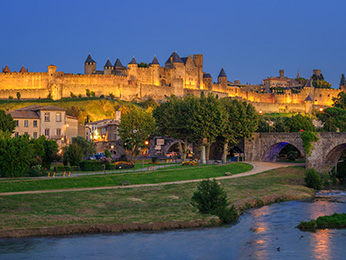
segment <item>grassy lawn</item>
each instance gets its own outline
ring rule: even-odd
[[[0,231],[41,228],[48,227],[64,227],[72,225],[114,224],[129,223],[152,223],[168,221],[179,221],[183,222],[210,219],[214,216],[200,214],[191,206],[190,201],[193,193],[196,189],[197,183],[187,183],[172,185],[109,190],[85,191],[58,193],[0,196]],[[281,200],[308,198],[314,193],[303,185],[304,169],[299,167],[289,167],[272,170],[268,172],[252,176],[221,180],[221,184],[227,193],[231,203],[243,208]]]
[[[120,185],[120,181],[127,181],[131,184],[139,184],[156,183],[178,181],[185,180],[211,178],[216,177],[225,176],[225,172],[230,172],[234,174],[245,172],[252,169],[252,165],[241,163],[231,163],[233,164],[221,165],[210,165],[194,167],[187,167],[179,169],[168,169],[164,168],[155,171],[138,173],[109,174],[103,175],[93,175],[68,178],[31,179],[15,180],[8,179],[0,182],[0,192],[30,191],[39,190],[62,189],[76,188],[113,186]]]

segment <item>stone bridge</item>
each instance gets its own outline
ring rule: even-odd
[[[299,133],[255,133],[252,138],[246,139],[244,145],[245,159],[249,161],[264,161],[271,162],[275,161],[278,154],[285,145],[290,144],[294,146],[305,156],[302,140]],[[322,132],[317,134],[318,140],[312,144],[312,151],[310,156],[306,156],[306,168],[314,168],[318,171],[323,172],[329,172],[337,163],[342,153],[346,148],[346,132],[340,133],[328,132],[326,133]]]

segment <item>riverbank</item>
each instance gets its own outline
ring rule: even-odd
[[[15,237],[70,234],[79,233],[113,232],[147,230],[157,230],[196,227],[214,226],[220,223],[215,216],[199,214],[190,204],[191,197],[196,188],[197,183],[183,183],[183,184],[110,190],[83,191],[62,193],[34,194],[0,197],[0,237]],[[300,167],[288,167],[273,170],[252,176],[220,180],[231,202],[242,210],[247,208],[260,206],[280,201],[295,200],[310,198],[315,194],[312,190],[304,186],[304,169]]]

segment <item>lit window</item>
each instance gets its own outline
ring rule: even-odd
[[[44,114],[45,118],[45,122],[49,122],[50,120],[50,113],[49,112],[45,112]]]
[[[61,122],[61,114],[62,113],[58,112],[56,114],[56,122]]]
[[[37,127],[37,120],[34,120],[33,123],[33,127]]]
[[[24,127],[28,127],[28,120],[24,120]]]

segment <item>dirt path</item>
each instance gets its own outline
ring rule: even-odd
[[[177,181],[171,182],[167,182],[151,184],[142,184],[122,186],[116,186],[96,187],[82,188],[64,189],[52,190],[30,191],[14,192],[0,193],[0,196],[18,195],[27,194],[39,194],[48,193],[67,192],[96,190],[113,189],[130,188],[143,187],[160,186],[165,185],[178,184],[196,182],[203,180],[204,179],[196,179],[194,180]],[[253,169],[250,171],[230,176],[217,177],[214,179],[218,180],[236,178],[253,175],[270,170],[278,168],[298,165],[302,165],[304,164],[282,163],[260,162],[245,162],[253,165]]]

